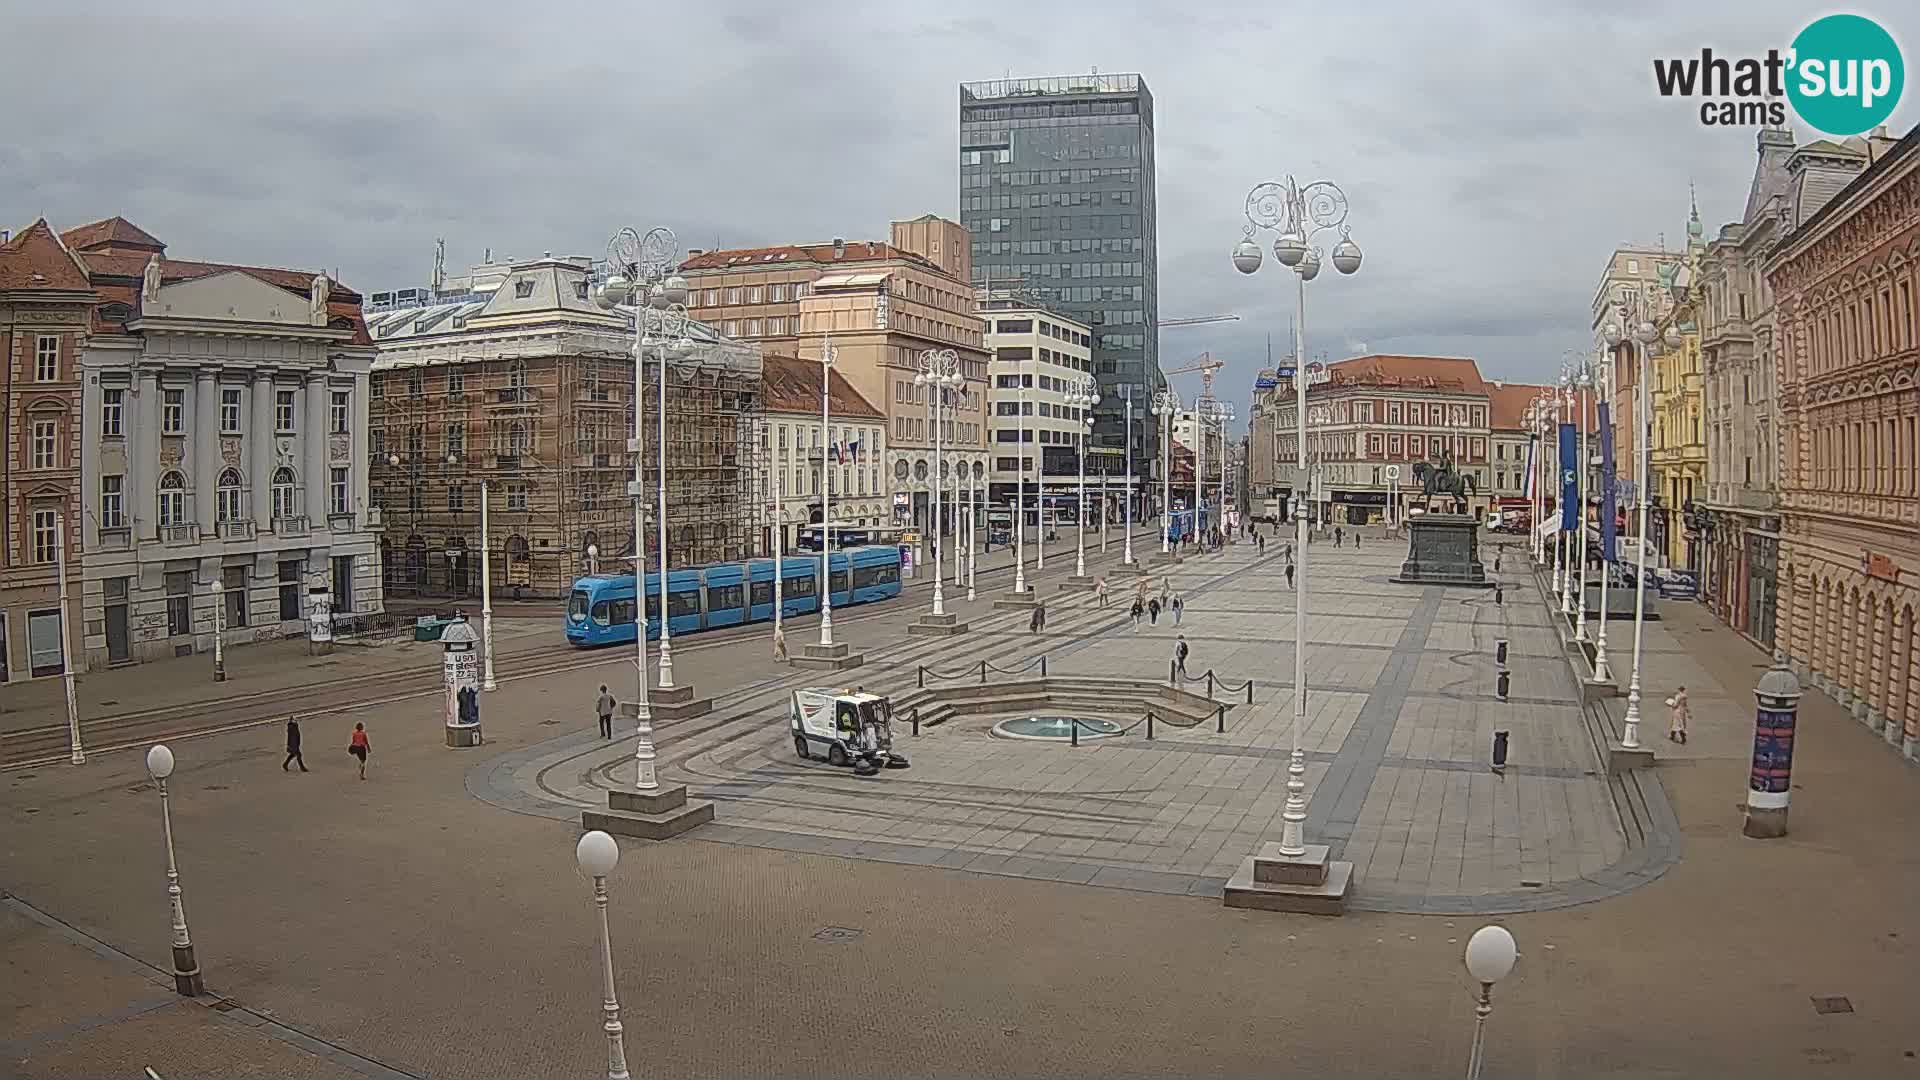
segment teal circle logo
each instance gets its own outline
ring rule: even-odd
[[[1792,42],[1786,92],[1797,114],[1810,126],[1829,135],[1848,136],[1864,133],[1885,122],[1897,104],[1904,86],[1904,67],[1900,49],[1890,34],[1875,21],[1852,13],[1821,17],[1804,28]]]

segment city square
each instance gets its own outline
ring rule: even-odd
[[[482,0],[455,11],[65,9],[30,1],[16,16],[0,97],[19,104],[0,152],[0,1079],[729,1077],[1897,1077],[1915,1075],[1920,806],[1920,148],[1897,20],[1769,0],[1728,8],[1117,9],[1089,4],[523,11]]]

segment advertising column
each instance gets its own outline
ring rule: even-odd
[[[463,614],[447,625],[440,638],[443,648],[444,719],[447,745],[456,749],[481,745],[480,704],[481,674],[477,635]]]

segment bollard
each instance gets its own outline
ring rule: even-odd
[[[1150,710],[1146,715],[1146,739],[1151,740],[1155,739],[1154,730],[1154,715]]]
[[[1043,678],[1047,678],[1047,659],[1045,653],[1040,656],[1040,670]]]
[[[1507,763],[1509,747],[1509,731],[1499,730],[1494,732],[1492,750],[1492,770],[1496,773],[1503,773]]]
[[[918,688],[924,689],[926,669],[923,665],[917,665],[917,670],[916,675]]]
[[[1503,595],[1503,586],[1496,582],[1494,586],[1494,597],[1496,606],[1504,606]]]
[[[1178,686],[1177,667],[1177,661],[1169,661],[1169,684]]]
[[[1510,685],[1510,673],[1507,669],[1503,668],[1498,671],[1496,691],[1497,697],[1503,702],[1508,700]]]
[[[920,719],[917,708],[916,708],[911,715],[910,719],[912,735],[917,738],[920,734]]]
[[[1494,569],[1496,573],[1500,572],[1501,566],[1501,555],[1497,553],[1494,562]]]
[[[1776,652],[1773,667],[1762,676],[1755,689],[1756,703],[1755,738],[1743,835],[1752,838],[1779,838],[1787,833],[1797,707],[1803,690],[1781,654]]]
[[[1246,704],[1250,705],[1253,704],[1254,692],[1254,681],[1250,677],[1245,684]]]
[[[1219,705],[1216,710],[1217,722],[1217,733],[1224,733],[1224,725],[1225,705]]]
[[[1210,699],[1215,695],[1215,674],[1210,668],[1206,675],[1208,689],[1207,695]]]
[[[987,663],[984,659],[979,662],[979,681],[984,685],[987,681]]]
[[[1076,747],[1079,745],[1078,740],[1078,732],[1079,724],[1077,719],[1070,719],[1070,740],[1071,746]]]
[[[1504,666],[1508,663],[1509,647],[1509,642],[1505,639],[1496,639],[1496,664]]]

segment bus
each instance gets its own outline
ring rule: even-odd
[[[834,522],[831,526],[832,543],[836,550],[870,546],[897,546],[905,542],[902,529],[894,526],[873,526]],[[818,552],[823,548],[823,526],[817,523],[802,527],[797,544],[798,550]]]
[[[675,635],[773,619],[774,560],[755,560],[670,570],[667,577],[668,625]],[[564,627],[567,642],[582,647],[635,642],[635,576],[627,575],[590,575],[576,580],[570,592]],[[898,546],[885,545],[838,550],[828,557],[834,607],[883,601],[901,594],[901,555]],[[819,610],[819,558],[789,557],[780,561],[781,610],[784,617],[809,614]],[[660,574],[647,574],[647,637],[652,641],[660,634]]]

